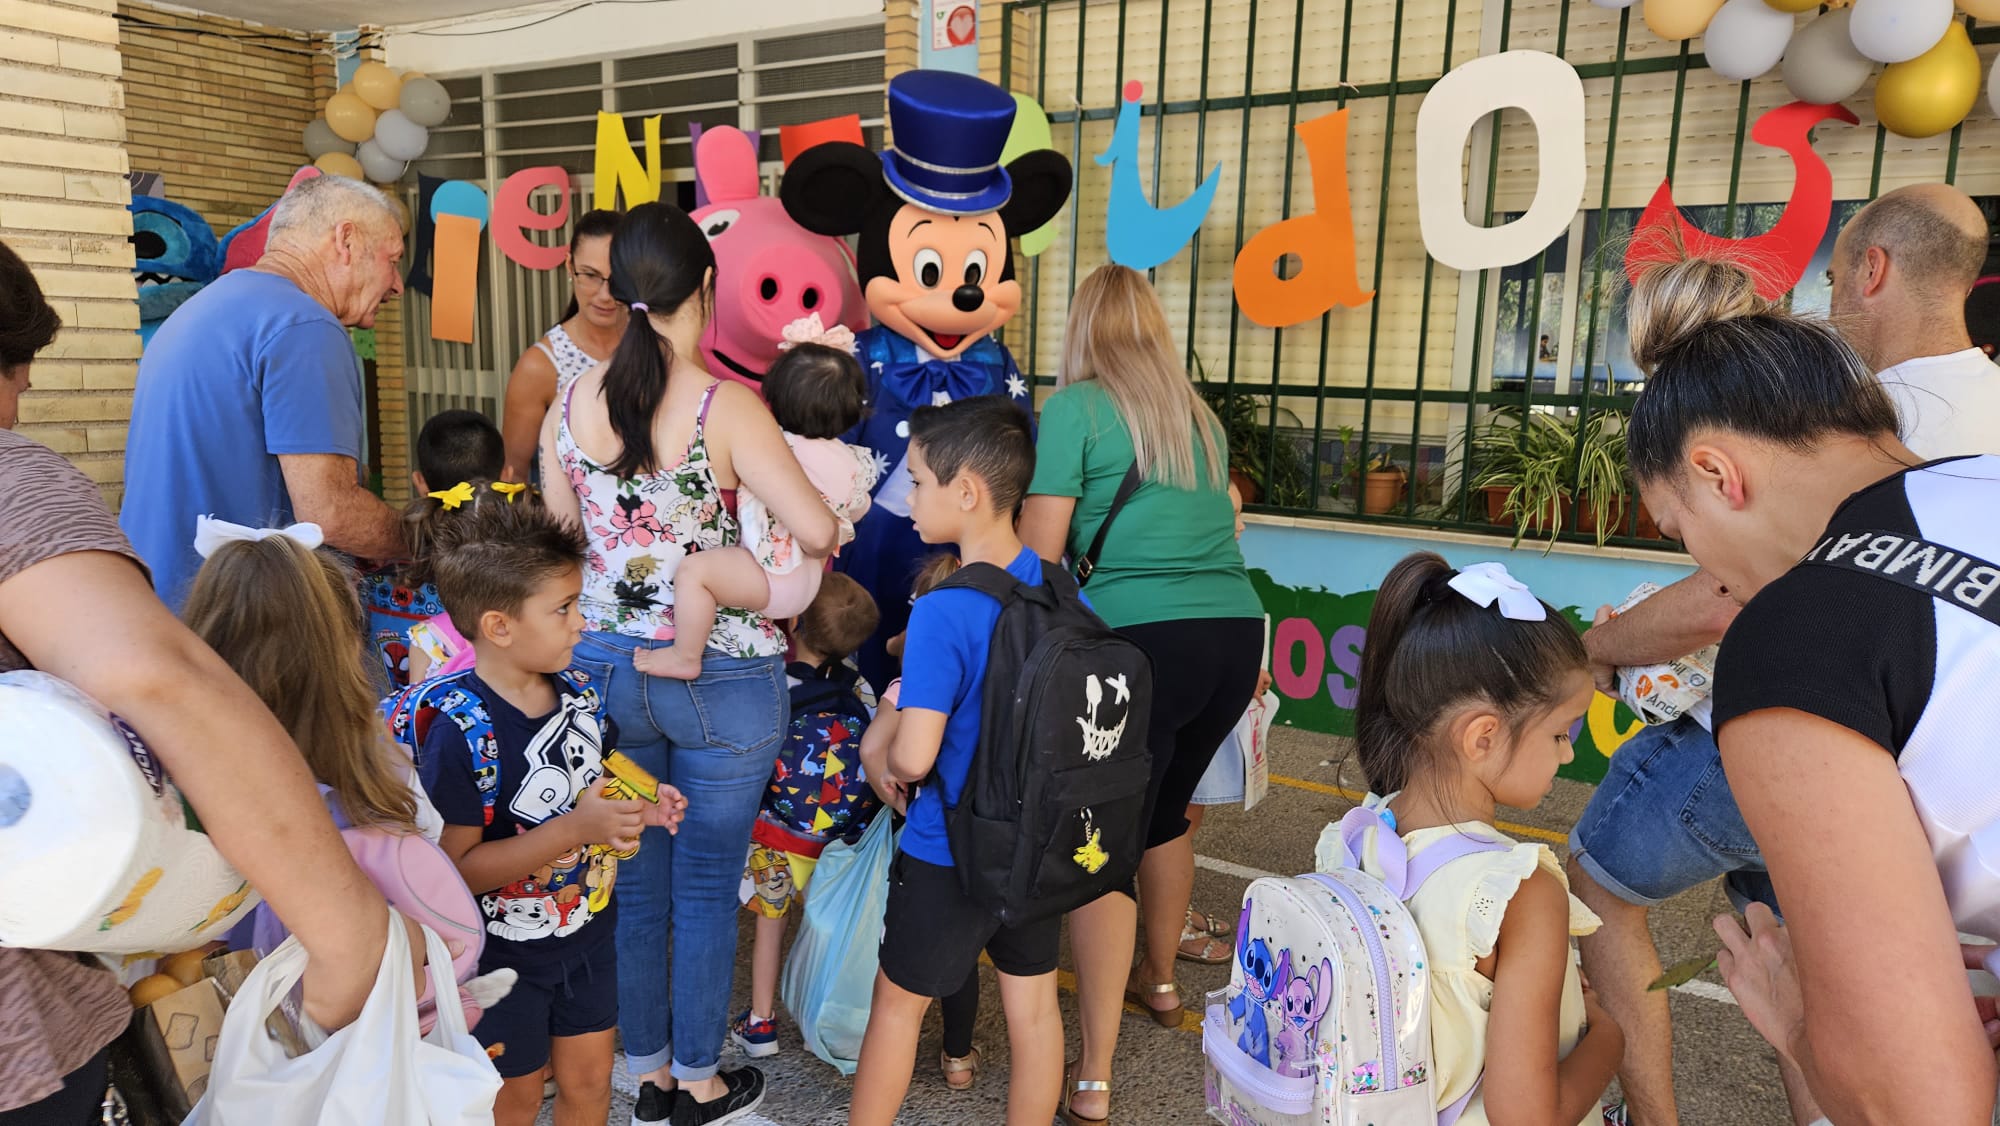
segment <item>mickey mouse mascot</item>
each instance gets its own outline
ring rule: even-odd
[[[872,508],[857,527],[855,541],[841,553],[840,568],[869,590],[881,611],[881,627],[859,655],[861,671],[873,684],[886,684],[894,668],[884,643],[906,627],[912,574],[926,550],[909,517],[908,419],[920,407],[985,395],[1007,395],[1032,415],[1032,392],[1006,348],[991,336],[1020,310],[1023,292],[1015,278],[1009,239],[1050,222],[1067,202],[1072,186],[1070,163],[1054,150],[1029,151],[1003,167],[999,162],[1016,114],[1012,95],[984,80],[953,72],[918,70],[896,76],[888,86],[888,116],[894,144],[878,155],[855,143],[829,142],[804,151],[787,168],[780,194],[785,210],[806,230],[832,236],[858,235],[858,271],[873,326],[857,336],[856,349],[867,376],[869,415],[845,440],[874,450],[880,470]]]

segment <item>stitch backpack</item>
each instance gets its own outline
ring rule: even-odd
[[[863,774],[860,758],[861,739],[870,721],[870,712],[857,693],[858,672],[840,663],[820,671],[796,662],[786,671],[800,682],[790,689],[791,717],[754,829],[754,838],[768,847],[811,855],[835,839],[854,845],[880,808],[880,802]]]
[[[1385,854],[1383,862],[1398,889],[1351,866],[1326,874],[1256,879],[1244,895],[1229,986],[1209,994],[1203,1027],[1206,1101],[1210,1117],[1231,1126],[1448,1126],[1462,1114],[1478,1084],[1454,1105],[1438,1111],[1430,1073],[1431,1056],[1428,969],[1422,937],[1404,903],[1435,871],[1470,854],[1507,849],[1506,844],[1461,835],[1430,846],[1413,860]],[[1365,831],[1382,823],[1373,809],[1354,809],[1338,826],[1351,855],[1359,855]],[[1399,839],[1387,831],[1378,838],[1378,847]]]
[[[1138,646],[1111,630],[1085,603],[1070,573],[1044,560],[1042,584],[1029,586],[992,564],[967,564],[941,585],[978,590],[1002,603],[988,654],[979,742],[957,805],[944,810],[947,832],[959,881],[968,896],[1011,926],[1069,911],[1131,881],[1143,848],[1143,816],[1150,769],[1147,740],[1152,684],[1152,662]]]
[[[493,722],[482,700],[462,685],[472,668],[432,678],[394,693],[381,702],[380,709],[389,726],[392,739],[406,749],[415,765],[422,766],[422,747],[431,724],[441,717],[452,721],[465,736],[473,757],[476,779],[482,800],[484,823],[491,825],[499,780],[498,751]],[[565,694],[581,697],[596,711],[596,692],[587,675],[574,668],[556,675]]]

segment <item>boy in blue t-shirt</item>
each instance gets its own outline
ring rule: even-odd
[[[480,971],[513,968],[519,976],[511,994],[485,1013],[476,1030],[504,1081],[494,1109],[497,1126],[530,1126],[540,1110],[545,1066],[554,1065],[557,1122],[603,1121],[607,1116],[618,1009],[613,891],[617,861],[611,850],[633,850],[648,823],[676,829],[686,802],[673,786],[659,785],[655,803],[607,798],[603,779],[617,734],[587,677],[568,667],[584,623],[576,608],[587,546],[580,532],[538,505],[493,503],[464,514],[469,525],[431,559],[441,600],[477,649],[477,668],[441,678],[424,690],[423,706],[414,719],[420,776],[445,825],[439,842],[479,901],[487,926]]]
[[[982,695],[990,640],[1002,608],[996,600],[975,590],[947,588],[925,595],[912,606],[905,641],[905,658],[893,736],[864,748],[864,768],[887,802],[908,813],[894,865],[870,1017],[862,1046],[849,1121],[852,1126],[888,1126],[896,1116],[911,1078],[921,1020],[932,999],[952,995],[964,985],[984,949],[997,969],[1012,1053],[1007,1122],[1012,1126],[1045,1126],[1056,1113],[1064,1046],[1055,981],[1062,917],[1011,927],[967,898],[958,883],[945,825],[945,808],[956,804],[979,746]],[[1014,514],[1032,478],[1034,453],[1029,427],[1018,408],[1003,398],[985,397],[917,410],[910,419],[911,517],[926,544],[957,544],[962,562],[1000,565],[1024,583],[1040,583],[1041,562],[1015,532]]]

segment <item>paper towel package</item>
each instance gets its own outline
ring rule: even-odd
[[[194,948],[224,933],[258,903],[256,893],[217,851],[139,736],[87,696],[58,678],[30,670],[0,673],[0,945],[113,954],[169,953]]]
[[[1665,724],[1692,713],[1706,727],[1706,708],[1711,691],[1719,646],[1710,645],[1694,653],[1663,664],[1619,668],[1617,677],[1620,700],[1647,724]],[[1643,583],[1616,610],[1622,613],[1660,590],[1652,583]]]

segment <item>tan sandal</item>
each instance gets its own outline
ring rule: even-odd
[[[955,1057],[940,1052],[940,1068],[948,1088],[955,1092],[969,1091],[977,1081],[981,1055],[975,1047],[965,1057]]]
[[[1195,929],[1191,923],[1184,927],[1174,954],[1177,959],[1205,965],[1219,965],[1229,963],[1234,957],[1234,944],[1209,932]]]
[[[1184,918],[1184,933],[1205,933],[1219,938],[1228,939],[1234,936],[1234,926],[1226,920],[1211,913],[1198,911],[1190,904]]]
[[[1153,984],[1140,984],[1129,981],[1125,991],[1125,1000],[1137,1005],[1163,1028],[1178,1028],[1182,1022],[1184,1008],[1175,983]],[[1169,1009],[1158,1009],[1148,1003],[1148,998],[1171,993],[1175,999],[1175,1004]]]
[[[1087,1117],[1076,1112],[1071,1106],[1074,1095],[1089,1092],[1110,1092],[1110,1083],[1103,1081],[1070,1080],[1076,1068],[1076,1060],[1065,1064],[1064,1079],[1064,1088],[1059,1108],[1059,1117],[1070,1126],[1107,1126],[1109,1117]]]

